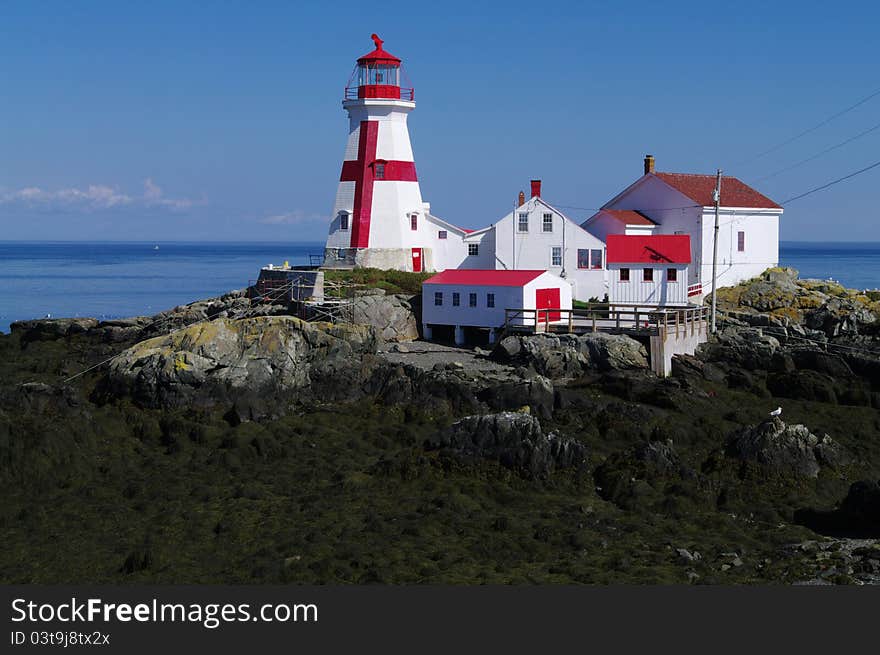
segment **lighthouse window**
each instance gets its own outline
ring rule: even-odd
[[[479,245],[475,243],[472,243],[468,244],[468,255],[471,256],[477,256],[479,253]]]
[[[529,224],[528,217],[528,213],[520,213],[518,217],[518,232],[528,232]]]
[[[416,214],[411,214],[410,218],[411,226],[411,230],[415,231],[416,230],[418,229],[418,215]]]
[[[434,295],[434,305],[437,306],[442,306],[443,302],[443,293],[441,292],[435,292]]]
[[[469,296],[469,307],[476,307],[477,305],[477,294],[475,293],[470,293]]]
[[[340,222],[340,230],[349,230],[349,218],[348,213],[342,212],[339,214]]]
[[[562,266],[562,247],[551,247],[551,266]]]
[[[442,240],[447,239],[448,235],[447,231],[445,230],[440,230],[438,233],[438,239]]]
[[[384,179],[385,167],[385,163],[375,163],[375,179],[379,180]]]
[[[460,293],[458,292],[453,292],[452,295],[452,305],[456,307],[460,306]]]
[[[553,217],[551,213],[544,213],[543,216],[543,232],[553,232]]]

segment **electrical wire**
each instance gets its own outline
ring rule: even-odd
[[[789,203],[830,187],[868,171],[879,166],[880,166],[880,160],[871,165],[820,186],[790,198],[781,203],[783,206]]]

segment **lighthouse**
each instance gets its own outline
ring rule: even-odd
[[[430,207],[422,198],[407,123],[409,113],[415,108],[414,88],[402,85],[401,60],[384,49],[382,40],[373,33],[374,50],[360,57],[346,87],[342,104],[349,117],[349,132],[324,257],[324,267],[370,267],[421,272],[445,266],[446,253],[452,249],[460,260],[461,238],[465,232],[430,215]]]

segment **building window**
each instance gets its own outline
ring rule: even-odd
[[[543,216],[542,226],[543,232],[553,232],[553,215],[550,213],[544,213]]]
[[[668,268],[667,271],[667,277],[666,275],[667,282],[677,282],[677,269],[673,268]]]
[[[518,231],[520,232],[527,233],[529,228],[529,218],[528,213],[519,213],[518,218]]]
[[[643,282],[653,282],[653,272],[654,272],[653,268],[643,268]]]
[[[492,308],[496,307],[495,306],[495,294],[493,293],[487,293],[487,307]]]
[[[551,248],[551,266],[562,266],[562,248],[558,246]]]
[[[443,293],[441,292],[435,292],[434,295],[434,305],[437,306],[442,306],[443,302]]]
[[[414,213],[410,215],[411,230],[416,231],[418,228],[418,215]]]
[[[349,230],[349,217],[348,213],[344,212],[340,212],[339,216],[340,222],[340,230]]]
[[[444,240],[447,239],[448,234],[446,230],[440,230],[438,233],[438,239]]]
[[[620,282],[629,282],[630,278],[630,268],[621,268],[620,271],[619,278]]]
[[[472,243],[468,244],[468,255],[471,256],[477,256],[479,253],[479,245],[475,243]]]
[[[453,292],[452,295],[452,304],[455,308],[456,307],[460,306],[460,293],[458,292]]]
[[[601,249],[591,249],[590,254],[590,269],[603,269],[603,254]]]
[[[384,163],[375,163],[375,179],[380,180],[384,179],[385,165]]]
[[[580,269],[589,269],[589,249],[577,249],[577,267]]]
[[[477,305],[477,294],[475,293],[470,293],[469,296],[469,307],[476,307]]]
[[[737,235],[737,248],[738,252],[744,252],[745,248],[745,231],[739,231]]]

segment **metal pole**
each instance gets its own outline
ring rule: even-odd
[[[511,225],[512,225],[512,270],[516,269],[515,259],[516,239],[516,234],[518,215],[518,211],[519,205],[517,200],[515,202]]]
[[[713,194],[714,206],[714,228],[713,251],[712,278],[711,328],[713,335],[716,331],[717,271],[718,234],[719,232],[719,213],[722,171],[718,168],[716,178],[716,186]]]

